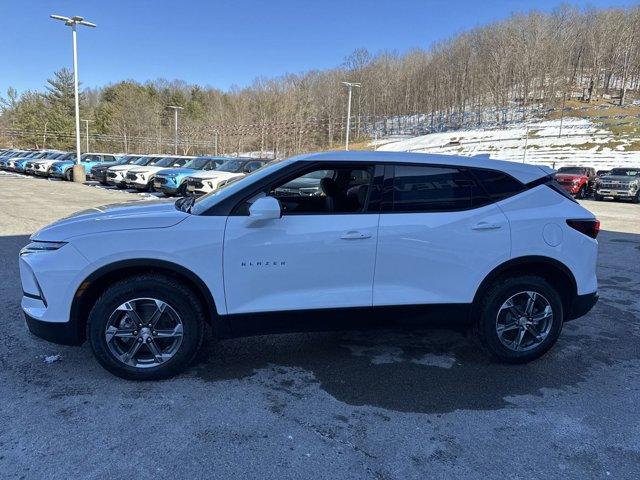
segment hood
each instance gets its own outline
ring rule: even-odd
[[[38,164],[51,164],[51,165],[57,162],[58,162],[58,160],[52,159],[48,159],[44,160],[38,160],[31,163]]]
[[[75,236],[122,230],[165,228],[175,225],[189,216],[189,214],[176,209],[173,200],[160,200],[156,201],[135,201],[127,203],[103,206],[81,211],[47,226],[32,235],[31,239],[45,241],[65,241]]]
[[[192,178],[204,179],[221,178],[227,178],[239,175],[243,175],[239,173],[224,172],[222,171],[210,170],[212,171],[204,171],[195,173],[189,176]]]
[[[129,172],[134,173],[153,173],[166,169],[166,167],[148,166],[135,166],[131,168],[130,168]]]
[[[144,167],[138,165],[132,164],[129,164],[125,165],[115,165],[111,167],[108,168],[109,170],[114,171],[125,171],[134,168],[142,168]]]
[[[176,175],[187,175],[197,171],[198,170],[187,168],[166,168],[157,174],[161,176]]]

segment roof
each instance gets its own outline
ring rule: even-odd
[[[486,155],[472,156],[464,156],[421,153],[374,151],[329,151],[296,156],[291,159],[297,161],[375,162],[408,163],[419,163],[451,166],[474,167],[504,171],[525,184],[547,175],[551,174],[553,170],[536,165],[491,159]]]

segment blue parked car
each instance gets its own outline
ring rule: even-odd
[[[7,166],[8,161],[14,158],[23,156],[29,153],[29,152],[13,149],[8,151],[4,152],[0,156],[0,170],[8,170]]]
[[[187,177],[197,171],[214,170],[229,159],[228,157],[220,157],[205,156],[192,159],[181,168],[177,168],[163,169],[155,174],[154,185],[154,190],[162,192],[168,196],[177,194],[181,196],[186,196]]]
[[[102,153],[86,153],[81,155],[81,162],[85,169],[85,174],[87,179],[91,179],[91,170],[93,166],[99,165],[105,162],[116,162],[120,158],[112,154]],[[72,180],[72,168],[75,162],[70,160],[63,161],[54,163],[49,172],[49,177],[62,178],[68,180]]]

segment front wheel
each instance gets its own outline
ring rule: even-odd
[[[194,359],[203,341],[205,317],[201,304],[194,292],[180,282],[168,276],[148,274],[128,278],[114,284],[105,290],[93,307],[89,316],[88,335],[93,352],[101,365],[116,376],[131,380],[156,380],[171,377],[183,371]]]
[[[583,199],[586,198],[586,186],[583,185],[579,190],[577,194],[577,198],[579,199]]]
[[[72,181],[72,177],[73,173],[72,169],[68,169],[64,174],[64,178],[68,181]]]
[[[478,332],[481,343],[495,359],[508,363],[525,363],[540,357],[555,344],[561,331],[563,322],[563,307],[560,295],[545,279],[535,276],[502,277],[489,289],[480,305],[478,324]]]
[[[631,199],[632,203],[636,204],[640,203],[640,189],[639,189],[635,196]]]
[[[603,196],[596,193],[594,195],[594,200],[597,201],[603,201],[604,197]]]

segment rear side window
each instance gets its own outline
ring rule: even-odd
[[[393,192],[393,211],[398,212],[436,212],[462,210],[480,206],[490,201],[475,179],[465,170],[450,167],[430,166],[398,165],[395,169]]]
[[[525,190],[525,186],[521,183],[508,175],[501,172],[492,170],[476,169],[472,169],[472,174],[479,180],[489,196],[492,202],[496,202]]]

